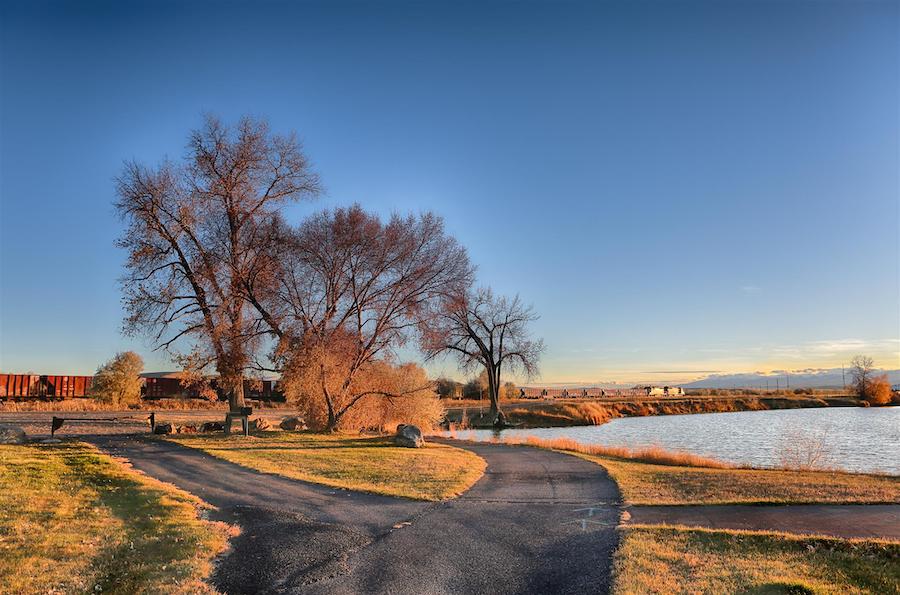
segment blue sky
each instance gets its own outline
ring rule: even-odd
[[[833,367],[862,351],[886,368],[900,367],[900,6],[897,2],[671,2],[315,3],[3,3],[0,23],[0,369],[14,371],[88,373],[118,350],[133,348],[145,356],[148,370],[173,367],[145,341],[122,338],[117,280],[124,256],[112,245],[121,228],[112,210],[113,179],[127,158],[155,162],[184,155],[185,136],[207,110],[232,120],[245,113],[265,117],[277,131],[297,130],[328,191],[321,200],[289,210],[294,221],[312,210],[356,201],[377,212],[434,209],[469,249],[482,281],[503,293],[520,293],[542,316],[534,331],[546,341],[542,382],[687,380],[709,373]],[[452,361],[433,370],[452,373]]]

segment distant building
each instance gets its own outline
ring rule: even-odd
[[[667,397],[680,396],[684,396],[684,390],[680,387],[675,387],[665,386],[661,387],[657,386],[648,386],[642,387],[646,392],[646,396],[662,396]]]

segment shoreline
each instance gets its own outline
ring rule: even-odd
[[[858,398],[850,396],[759,396],[748,395],[744,396],[696,396],[673,398],[624,399],[615,400],[591,399],[542,400],[538,401],[517,401],[501,404],[509,422],[513,427],[525,429],[600,425],[617,418],[665,415],[674,415],[834,407],[868,407],[868,403]],[[447,410],[448,429],[492,429],[486,407],[450,406]]]

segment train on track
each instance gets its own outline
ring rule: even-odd
[[[94,376],[66,375],[5,374],[0,372],[0,400],[57,400],[90,397]],[[147,399],[176,398],[200,398],[199,390],[183,387],[178,373],[142,373],[142,398]],[[245,380],[244,387],[245,398],[258,400],[283,401],[285,397],[274,380]],[[215,378],[210,383],[212,388],[216,391],[220,400],[227,400],[226,394],[216,385]]]
[[[578,388],[558,388],[526,387],[520,389],[520,398],[605,398],[628,397],[650,397],[654,396],[667,397],[673,397],[684,396],[684,391],[681,387],[671,386],[640,386],[631,388],[602,388],[598,387]]]

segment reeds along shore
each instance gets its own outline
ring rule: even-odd
[[[545,439],[534,437],[527,437],[523,439],[502,440],[503,444],[522,444],[536,447],[576,452],[590,455],[610,457],[662,465],[700,467],[722,469],[733,468],[734,465],[712,458],[681,451],[667,450],[658,446],[651,446],[639,448],[630,448],[622,446],[611,446],[581,443],[567,438]]]

